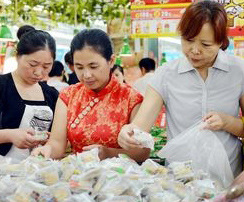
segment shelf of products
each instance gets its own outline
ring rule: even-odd
[[[131,38],[155,38],[160,37],[177,36],[177,26],[181,17],[184,12],[186,7],[190,5],[189,1],[186,3],[176,3],[154,4],[138,4],[132,3],[131,10]]]
[[[234,37],[234,52],[235,56],[238,56],[244,58],[244,37]]]

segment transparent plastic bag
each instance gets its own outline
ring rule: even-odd
[[[192,160],[194,170],[202,170],[210,174],[211,179],[215,180],[220,183],[220,186],[227,187],[232,183],[233,179],[233,175],[227,155],[224,147],[213,131],[202,129],[205,123],[199,122],[180,134],[176,137],[167,143],[165,147],[158,152],[158,156],[162,158],[166,158],[169,163],[174,162],[179,162]]]

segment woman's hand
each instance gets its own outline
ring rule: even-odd
[[[118,144],[123,148],[128,150],[130,149],[137,148],[141,148],[141,144],[132,137],[133,133],[133,129],[138,128],[136,125],[131,123],[131,124],[124,125],[121,130],[118,137]]]
[[[47,159],[51,157],[52,149],[50,145],[43,145],[45,146],[38,147],[34,149],[31,153],[32,156],[38,156],[40,155]]]
[[[102,145],[97,144],[93,144],[93,145],[86,146],[82,148],[84,150],[82,151],[87,151],[91,150],[95,148],[98,148],[99,154],[98,153],[100,160],[104,160],[104,159],[108,158],[108,148]]]
[[[41,141],[36,140],[33,135],[34,135],[34,130],[32,129],[10,129],[10,141],[17,147],[21,149],[32,148],[36,147],[39,143]]]
[[[39,145],[45,145],[47,142],[49,138],[51,133],[50,132],[46,132],[47,138],[43,140],[39,140]]]
[[[212,111],[214,112],[210,112],[205,116],[203,117],[203,121],[207,123],[207,124],[204,128],[204,129],[215,130],[221,130],[225,129],[225,127],[228,122],[228,117],[230,117],[226,114],[218,112],[216,112]]]

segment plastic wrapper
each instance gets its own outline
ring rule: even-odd
[[[105,200],[102,202],[134,202],[135,200],[135,202],[139,200],[135,197],[131,196],[115,196],[113,197]]]
[[[93,186],[94,182],[93,180],[86,180],[82,177],[84,176],[78,175],[73,175],[70,180],[69,183],[70,188],[72,192],[77,193],[81,193],[85,191],[87,192],[91,192],[93,190]]]
[[[93,188],[93,194],[95,194],[99,192],[106,182],[107,181],[107,177],[106,173],[102,173],[102,175],[100,175],[100,176],[97,180]]]
[[[209,199],[214,198],[216,194],[216,190],[215,185],[213,181],[209,179],[204,179],[206,180],[197,180],[193,181],[194,187],[195,195],[201,198]]]
[[[175,195],[175,194],[168,191],[162,191],[164,192],[160,192],[149,196],[149,201],[156,202],[180,202],[181,200],[180,198]]]
[[[59,162],[51,159],[45,159],[44,157],[40,156],[35,156],[37,157],[31,156],[28,157],[19,164],[23,167],[21,168],[25,168],[27,175],[29,176],[44,168],[52,166],[56,168],[58,168],[58,166]]]
[[[11,158],[10,158],[0,155],[0,165],[7,164],[11,163]]]
[[[74,165],[72,164],[65,163],[61,165],[61,170],[60,168],[62,175],[61,173],[61,178],[59,178],[63,181],[64,181],[68,182],[73,174],[74,174],[75,169],[76,169]]]
[[[171,182],[169,186],[169,191],[170,189],[172,193],[176,194],[179,198],[183,199],[189,194],[187,190],[187,188],[184,184],[180,182],[174,181],[175,182]]]
[[[5,197],[9,195],[14,194],[15,191],[17,187],[16,182],[12,180],[10,176],[8,175],[4,177],[0,180],[0,196]]]
[[[41,131],[37,129],[35,129],[34,137],[35,139],[40,141],[44,141],[48,139],[48,136],[47,131]]]
[[[107,181],[107,183],[102,187],[101,192],[107,194],[112,194],[110,195],[115,196],[120,195],[129,188],[128,185],[128,181],[120,177],[116,178],[115,178],[111,180]]]
[[[118,173],[119,174],[129,174],[141,172],[140,166],[134,161],[129,158],[127,157],[129,156],[119,154],[119,158],[115,158],[115,157],[110,159],[106,159],[100,162],[100,164],[104,169],[108,170],[112,170]]]
[[[169,167],[172,171],[175,179],[183,182],[187,182],[193,180],[194,178],[194,172],[192,166],[192,161],[187,161],[185,162],[174,162],[169,165]]]
[[[233,180],[233,175],[225,148],[213,131],[203,129],[203,126],[207,123],[197,123],[177,136],[171,140],[158,152],[158,156],[162,158],[166,158],[169,163],[183,161],[187,161],[191,160],[193,162],[193,166],[194,170],[199,170],[201,169],[205,172],[210,174],[211,179],[219,182],[225,188],[229,186]]]
[[[167,175],[168,169],[166,167],[162,166],[159,164],[150,159],[147,159],[141,166],[142,169],[151,174],[154,174]]]
[[[83,179],[81,180],[91,180],[95,178],[99,177],[102,172],[102,168],[100,167],[96,167],[98,168],[94,168],[88,171],[83,173],[80,177]]]
[[[62,182],[55,184],[49,187],[49,189],[50,193],[54,196],[57,201],[62,201],[67,198],[71,197],[71,193],[68,183]]]
[[[46,185],[51,185],[56,184],[59,180],[59,170],[57,166],[53,165],[50,166],[46,167],[45,167],[37,171],[34,175],[35,181],[42,183]]]
[[[145,186],[147,187],[143,187],[145,188],[141,191],[142,193],[142,195],[148,196],[153,195],[157,193],[159,193],[163,192],[163,188],[157,184],[155,183],[151,184]]]
[[[142,147],[146,148],[150,148],[152,151],[154,148],[154,141],[153,137],[149,133],[142,131],[138,129],[134,129],[133,132],[134,132],[133,137],[136,140],[141,143]]]
[[[77,160],[84,163],[97,162],[101,161],[100,160],[98,155],[99,153],[99,152],[98,148],[94,148],[94,149],[87,151],[85,151],[81,153],[77,154]]]
[[[39,201],[39,202],[46,201],[52,202],[59,201],[82,201],[86,202],[121,201],[140,202],[175,201],[188,202],[207,201],[206,196],[212,196],[211,191],[219,192],[215,186],[211,187],[209,181],[202,182],[205,180],[210,180],[208,175],[201,171],[194,173],[190,162],[178,162],[170,164],[167,168],[160,165],[151,160],[147,160],[140,166],[125,155],[119,155],[119,158],[113,158],[99,161],[96,155],[98,151],[94,150],[88,152],[84,155],[71,155],[63,160],[59,161],[48,160],[30,157],[18,164],[4,164],[16,169],[17,168],[26,174],[22,176],[7,175],[9,176],[0,175],[0,201],[32,201],[30,202]],[[196,184],[197,180],[202,181]],[[187,183],[190,180],[195,180]]]
[[[17,176],[26,176],[26,172],[25,167],[23,168],[24,167],[20,164],[4,164],[0,166],[0,175],[6,176],[4,175]]]
[[[125,195],[134,196],[138,198],[139,196],[140,198],[141,193],[145,186],[142,182],[138,181],[127,181],[129,182],[128,186],[129,188],[122,194]]]
[[[83,193],[78,195],[74,195],[63,201],[66,202],[95,202],[95,200],[86,192]]]
[[[9,197],[7,197],[8,200],[12,202],[12,201],[19,202],[24,202],[22,201],[28,202],[37,201],[37,198],[41,198],[39,197],[43,194],[44,195],[47,190],[47,186],[37,183],[31,181],[27,181],[27,182],[21,184],[13,195]]]

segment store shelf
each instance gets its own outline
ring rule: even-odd
[[[191,3],[174,3],[170,4],[160,4],[144,5],[133,5],[131,6],[131,10],[140,10],[145,9],[160,8],[183,8],[188,7]]]
[[[6,42],[10,41],[15,42],[16,40],[12,38],[0,38],[1,43],[2,42]]]
[[[244,37],[234,37],[234,41],[244,41]]]
[[[160,34],[131,34],[130,37],[133,38],[150,38],[165,37],[169,37],[178,36],[178,34],[176,33],[164,33]]]

